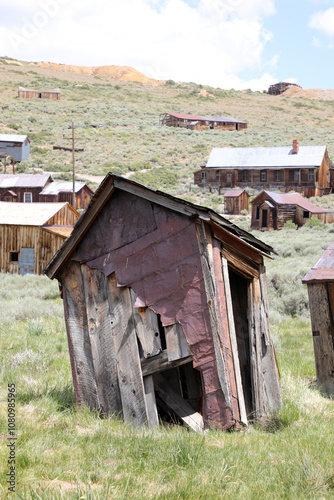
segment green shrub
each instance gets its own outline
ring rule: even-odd
[[[283,227],[283,229],[288,230],[296,230],[297,228],[297,226],[293,221],[289,220],[290,221],[286,221]]]
[[[325,225],[321,220],[316,217],[311,217],[305,224],[306,227],[314,228],[318,228],[319,229],[324,228]]]

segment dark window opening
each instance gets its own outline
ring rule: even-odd
[[[242,181],[244,182],[248,182],[248,170],[243,170],[242,173]]]
[[[267,172],[265,171],[261,171],[260,176],[261,183],[262,182],[266,182],[267,180]]]
[[[308,211],[303,211],[303,218],[309,219],[310,217],[310,212]]]
[[[277,182],[281,181],[281,171],[279,170],[275,170],[275,182]]]
[[[19,258],[19,253],[17,252],[10,252],[11,262],[18,262]]]
[[[260,219],[260,209],[258,205],[256,208],[256,214],[255,219],[258,220]]]

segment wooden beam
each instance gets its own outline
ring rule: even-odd
[[[141,364],[142,372],[143,376],[147,376],[156,373],[165,371],[182,365],[188,363],[192,361],[192,357],[188,356],[184,358],[178,359],[171,361],[168,360],[168,354],[167,349],[156,356],[149,358],[141,360]]]
[[[131,290],[132,307],[136,332],[143,351],[144,358],[155,356],[162,351],[157,314],[148,307],[134,307],[137,296],[133,290]]]
[[[159,426],[159,419],[158,415],[155,395],[154,386],[153,375],[147,376],[143,378],[145,391],[145,396],[147,411],[147,416],[148,424],[149,428],[154,428]]]
[[[175,324],[165,327],[165,335],[167,347],[168,356],[168,360],[172,361],[176,360],[190,356],[190,351],[189,346],[181,325],[179,323],[175,323]]]

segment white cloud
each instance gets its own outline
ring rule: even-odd
[[[274,0],[201,0],[195,9],[182,0],[166,0],[162,3],[155,0],[113,0],[107,3],[103,0],[73,0],[17,0],[16,12],[20,12],[20,17],[13,18],[9,28],[0,26],[0,45],[4,55],[26,60],[41,60],[91,66],[114,64],[129,65],[156,78],[189,81],[227,88],[253,88],[264,85],[261,89],[267,87],[267,79],[274,80],[267,74],[261,75],[264,66],[263,49],[273,35],[263,27],[263,19],[275,12]],[[257,70],[259,77],[250,81],[244,81],[237,76],[247,70]],[[0,0],[0,10],[5,11],[9,0]]]
[[[325,34],[330,36],[334,36],[334,7],[330,7],[330,8],[324,11],[319,11],[313,14],[310,20],[309,24],[311,28],[317,29],[324,32]]]

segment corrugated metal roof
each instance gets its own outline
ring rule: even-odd
[[[23,135],[7,134],[0,134],[0,142],[22,142],[22,143],[27,139],[27,135]]]
[[[333,282],[334,280],[334,240],[331,243],[317,262],[312,268],[305,276],[302,281],[304,283],[320,282],[324,282],[328,281]]]
[[[246,190],[242,189],[234,189],[227,191],[224,195],[224,197],[238,197]]]
[[[61,93],[60,88],[49,89],[45,90],[37,90],[25,88],[19,86],[18,89],[20,91],[32,92],[53,93]]]
[[[313,204],[297,193],[287,193],[285,194],[268,191],[264,191],[267,195],[269,197],[276,203],[282,205],[296,205],[312,213],[327,213],[328,211]]]
[[[0,174],[0,188],[11,188],[18,187],[16,188],[27,187],[44,187],[46,183],[51,176],[50,174]]]
[[[193,115],[189,114],[176,113],[172,113],[168,112],[167,114],[174,117],[178,118],[183,119],[202,121],[209,121],[235,123],[248,123],[231,117],[223,116],[214,117],[208,116]]]
[[[67,204],[66,202],[60,203],[32,203],[0,202],[0,224],[13,225],[24,225],[41,226],[47,223],[49,219],[62,209]]]
[[[303,167],[319,167],[323,160],[327,146],[299,146],[299,150],[297,154],[292,154],[292,146],[286,147],[270,147],[236,148],[213,148],[206,166],[208,168],[271,168],[286,167],[290,168]]]
[[[56,195],[60,193],[61,192],[72,192],[73,190],[73,183],[70,181],[55,181],[44,187],[40,194],[43,195]],[[85,182],[75,182],[75,192],[79,191],[85,186]]]

